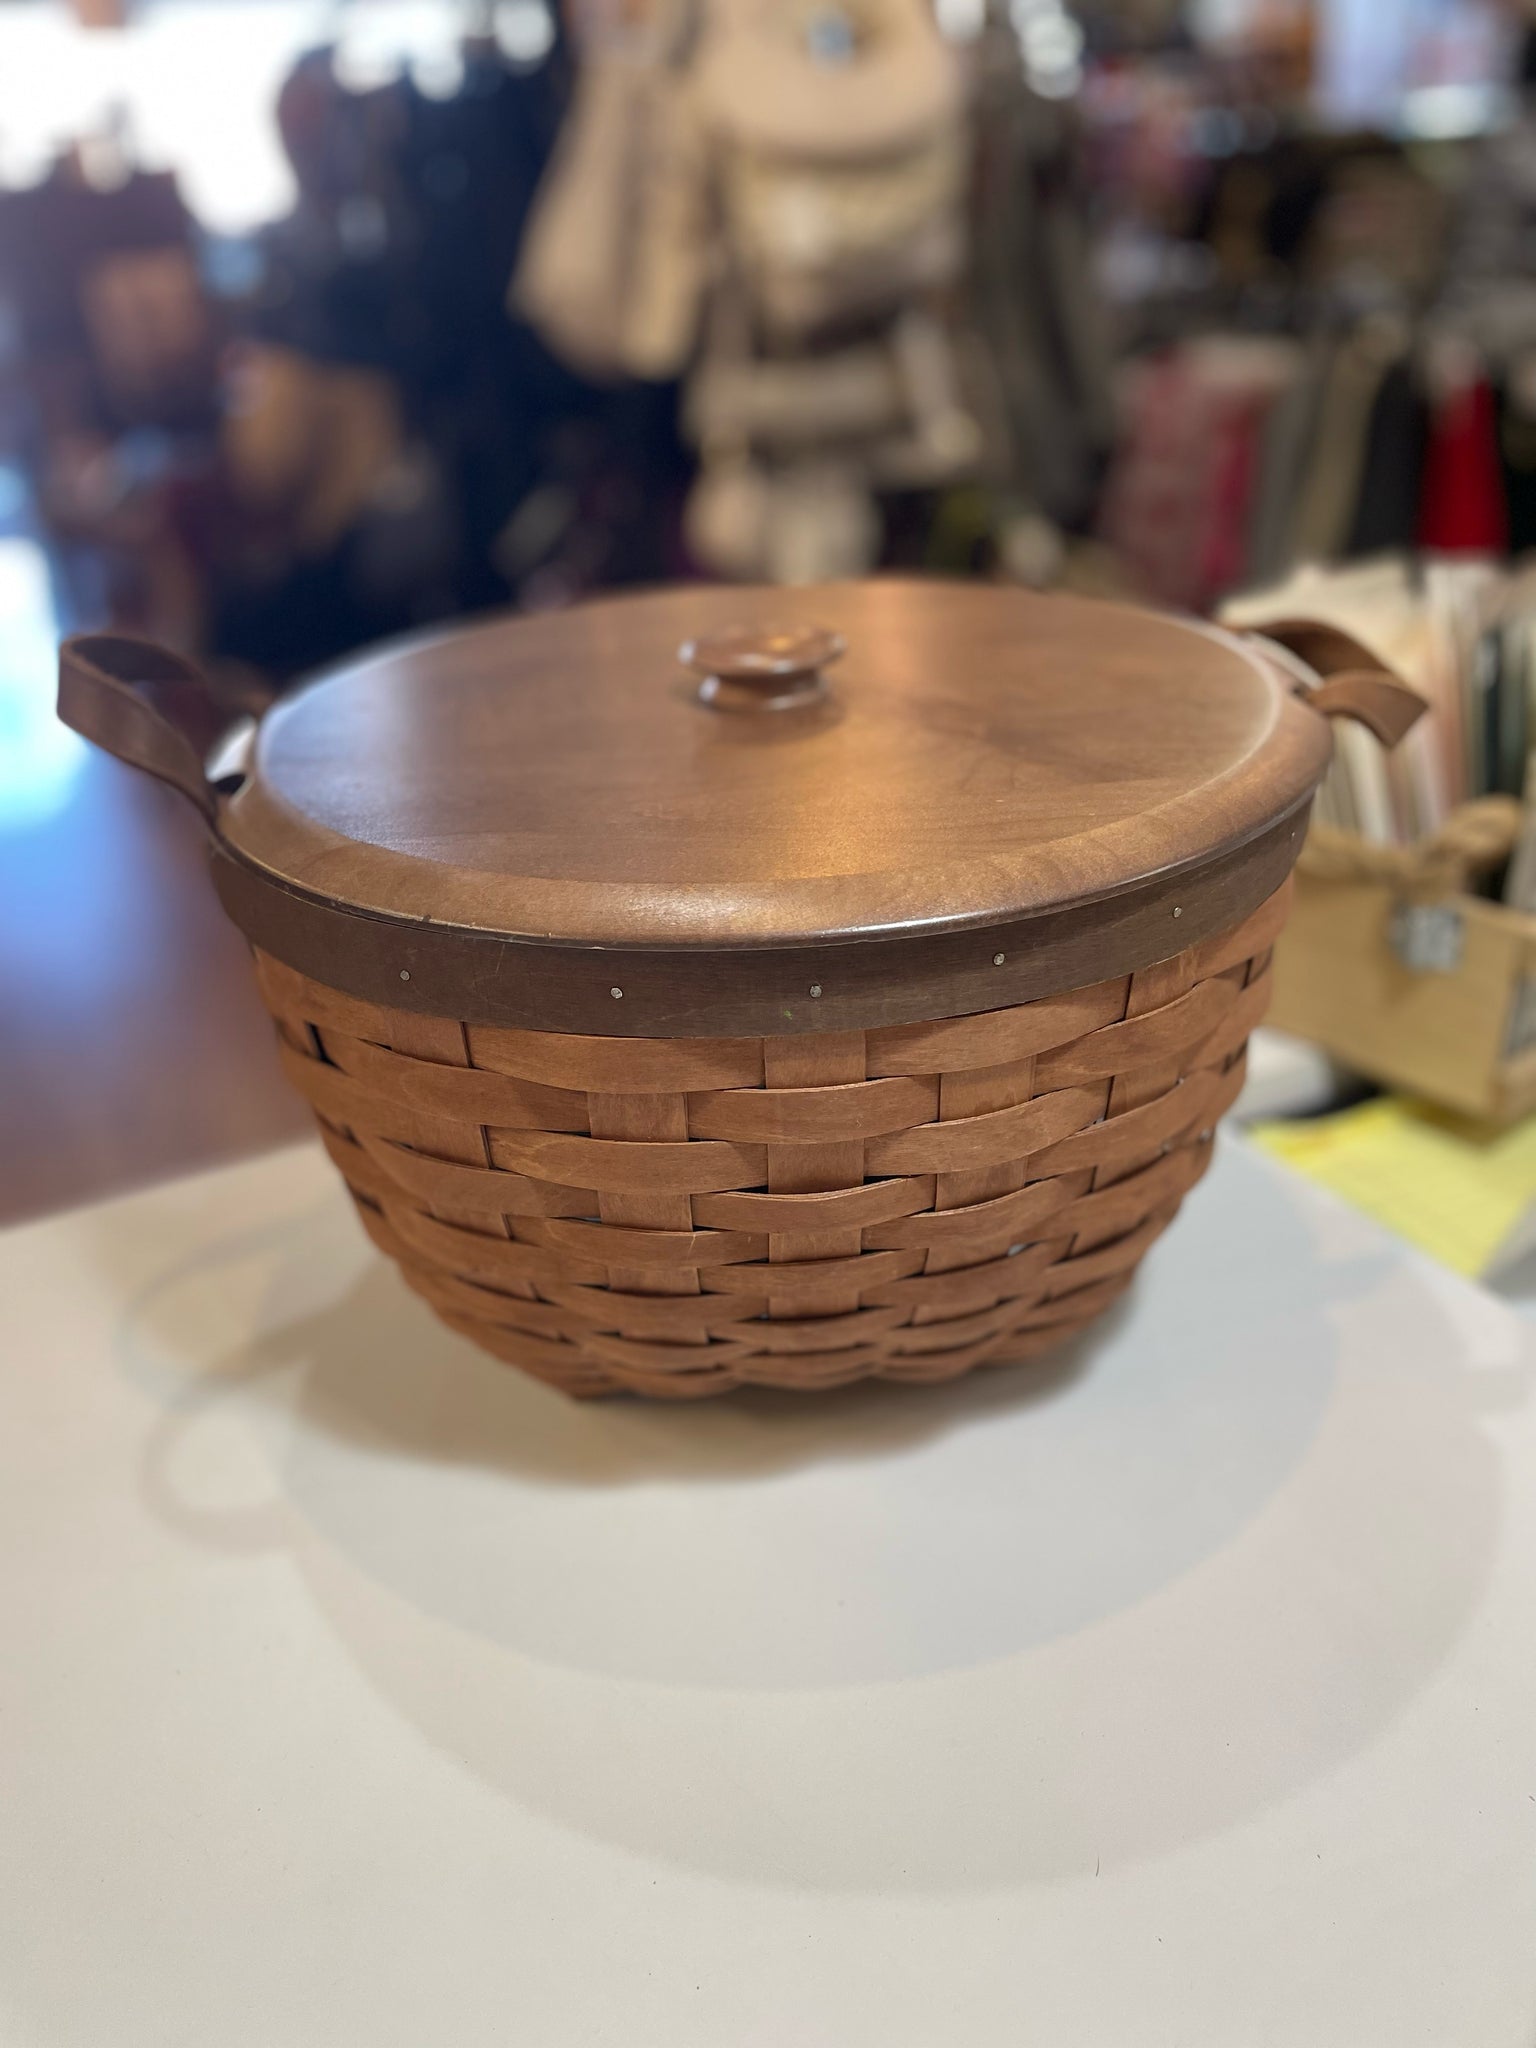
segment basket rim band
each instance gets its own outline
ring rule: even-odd
[[[214,883],[225,911],[258,950],[342,993],[391,1008],[487,1025],[619,1038],[774,1036],[870,1029],[978,1014],[1060,994],[1149,967],[1242,922],[1285,883],[1301,847],[1311,795],[1244,844],[1198,869],[1159,876],[1122,894],[1004,924],[912,937],[781,948],[631,949],[576,947],[374,915],[295,888],[216,841],[209,852]]]

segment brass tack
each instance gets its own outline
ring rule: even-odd
[[[1174,918],[1178,918],[1182,913],[1181,907],[1175,906],[1173,909],[1172,914]]]
[[[610,987],[610,996],[614,999],[621,999],[623,995],[623,991],[621,987],[615,985]]]
[[[822,994],[822,986],[818,983],[814,983],[810,985],[809,993],[812,998],[819,998]]]
[[[993,962],[994,966],[1000,966],[1005,963],[1006,954],[1000,951],[993,955]]]
[[[410,981],[411,977],[409,970],[401,969],[399,977],[404,983]]]

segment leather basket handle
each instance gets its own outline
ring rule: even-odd
[[[193,803],[211,830],[216,824],[219,799],[205,772],[203,755],[216,730],[217,712],[202,672],[194,662],[154,642],[119,633],[89,633],[72,636],[61,647],[57,709],[62,722],[120,760],[166,782]]]
[[[1291,655],[1323,680],[1315,684],[1305,680],[1300,693],[1309,706],[1327,718],[1348,717],[1365,726],[1388,748],[1395,747],[1428,708],[1426,700],[1382,667],[1378,659],[1347,631],[1324,622],[1304,619],[1265,621],[1252,635]],[[1288,672],[1295,673],[1294,664],[1286,662]]]

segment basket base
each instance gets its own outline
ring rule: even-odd
[[[444,1322],[491,1355],[577,1400],[599,1400],[635,1396],[673,1401],[695,1401],[723,1395],[748,1385],[790,1392],[827,1392],[871,1379],[916,1386],[940,1385],[983,1367],[1003,1368],[1032,1361],[1056,1351],[1098,1321],[1128,1289],[1136,1268],[1053,1302],[1045,1313],[997,1337],[974,1344],[881,1361],[853,1347],[790,1360],[764,1355],[743,1373],[716,1364],[640,1377],[632,1368],[621,1376],[606,1370],[600,1357],[582,1355],[571,1345],[556,1347],[531,1341],[527,1334],[454,1311],[444,1303],[442,1287],[434,1275],[415,1264],[376,1206],[353,1192],[360,1219],[375,1246],[398,1264],[406,1283],[433,1307]]]

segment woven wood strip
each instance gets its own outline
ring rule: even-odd
[[[590,1139],[519,1128],[489,1132],[492,1165],[560,1183],[594,1186],[600,1194],[614,1192],[693,1194],[761,1183],[766,1167],[764,1148],[739,1146],[717,1141],[655,1138]]]
[[[805,1227],[871,1226],[933,1208],[934,1184],[930,1177],[900,1177],[867,1183],[851,1188],[797,1192],[735,1191],[694,1196],[692,1203],[694,1219],[698,1224],[750,1230],[782,1231],[796,1221]]]
[[[1186,951],[1131,975],[1123,1033],[1145,1032],[1172,1014],[1189,1015],[1191,1004],[1198,1005],[1196,1040],[1209,1038],[1231,1015],[1246,968],[1226,969],[1204,981],[1197,979],[1193,955]],[[1075,1202],[1071,1213],[1078,1226],[1071,1240],[1071,1256],[1074,1260],[1115,1239],[1118,1231],[1133,1227],[1147,1212],[1144,1202],[1127,1213],[1123,1202],[1115,1202],[1112,1190],[1121,1184],[1142,1185],[1142,1168],[1163,1156],[1162,1144],[1101,1161],[1092,1171],[1089,1194]],[[1179,1086],[1182,1054],[1187,1057],[1191,1040],[1173,1047],[1143,1038],[1142,1049],[1148,1056],[1118,1071],[1111,1081],[1110,1116],[1119,1119],[1159,1101]],[[1218,1005],[1201,1001],[1212,992],[1220,993]]]
[[[487,1173],[483,1167],[436,1159],[409,1146],[365,1131],[357,1142],[386,1177],[391,1192],[412,1194],[426,1207],[455,1203],[470,1217],[495,1223],[506,1217],[525,1216],[587,1218],[595,1213],[598,1201],[595,1191],[535,1180],[509,1172]]]
[[[986,1255],[988,1246],[1004,1247],[1032,1240],[1038,1227],[1059,1216],[1067,1197],[1062,1180],[1050,1178],[989,1199],[946,1210],[931,1209],[864,1232],[866,1249],[893,1249],[920,1244],[931,1251],[952,1248],[970,1255],[971,1262]]]
[[[755,1305],[717,1295],[665,1296],[603,1288],[552,1285],[548,1289],[549,1300],[578,1315],[581,1326],[647,1336],[700,1338],[715,1334],[731,1337],[738,1322],[764,1321],[766,1292]]]
[[[1002,1110],[921,1125],[869,1144],[865,1156],[870,1171],[935,1172],[982,1168],[1008,1163],[1098,1121],[1105,1109],[1107,1092],[1103,1087],[1061,1089]]]
[[[890,1029],[750,1040],[611,1040],[484,1028],[366,1005],[258,955],[260,983],[278,1024],[284,1066],[315,1109],[328,1151],[350,1186],[371,1237],[445,1321],[496,1355],[571,1393],[696,1398],[751,1384],[822,1390],[871,1376],[912,1383],[942,1382],[987,1361],[1033,1357],[1083,1328],[1115,1300],[1210,1160],[1213,1127],[1243,1085],[1243,1048],[1268,999],[1270,950],[1285,918],[1288,885],[1239,927],[1131,975],[1007,1010]]]
[[[768,1256],[768,1234],[730,1231],[647,1229],[609,1222],[519,1220],[514,1229],[519,1241],[582,1253],[633,1266],[664,1268],[686,1267],[696,1274],[699,1263],[724,1264],[762,1260]],[[675,1196],[649,1199],[675,1201]]]
[[[867,1070],[871,1075],[940,1074],[1016,1061],[1069,1042],[1124,1015],[1124,981],[1105,983],[1020,1006],[967,1017],[875,1030],[868,1034]]]
[[[762,1086],[763,1078],[763,1040],[629,1039],[615,1040],[487,1027],[470,1027],[466,1034],[475,1066],[535,1082],[587,1091],[622,1094],[667,1093]]]
[[[457,1065],[431,1064],[327,1028],[321,1033],[325,1059],[368,1093],[392,1098],[412,1107],[461,1121],[569,1133],[590,1134],[589,1095]]]
[[[1170,1001],[1145,1009],[1129,1008],[1125,1019],[1039,1056],[1035,1064],[1036,1089],[1047,1090],[1124,1077],[1128,1073],[1174,1061],[1211,1036],[1231,1010],[1239,994],[1239,986],[1221,977],[1195,984]],[[1132,977],[1132,1002],[1144,982],[1144,975]]]
[[[939,1110],[938,1077],[902,1077],[826,1085],[689,1094],[688,1131],[692,1138],[715,1138],[749,1143],[853,1141],[900,1132],[933,1119]]]

